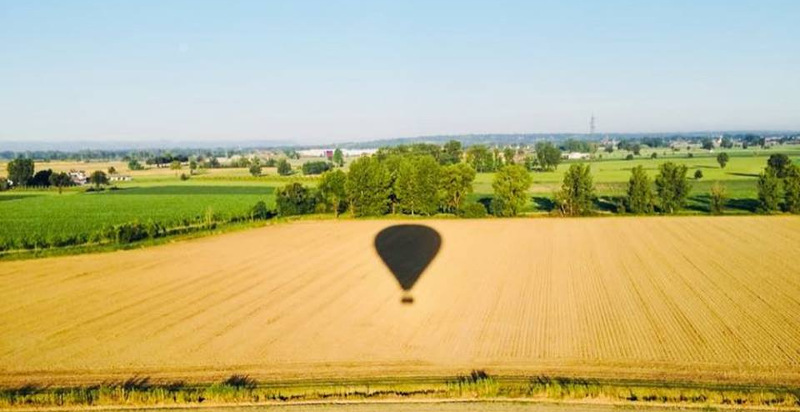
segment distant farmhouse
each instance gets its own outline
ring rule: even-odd
[[[565,157],[570,160],[582,160],[591,158],[589,153],[571,152],[567,154],[566,153]]]
[[[113,174],[109,176],[109,181],[111,182],[132,181],[132,177],[128,175]]]
[[[85,171],[81,170],[70,170],[68,174],[71,180],[74,185],[85,185],[89,183],[89,175],[87,175]],[[111,174],[108,178],[109,182],[116,182],[131,181],[134,179],[128,175],[115,174]]]
[[[327,149],[308,149],[296,151],[302,156],[305,157],[323,157],[328,159],[332,159],[333,155],[335,149],[325,148]],[[340,149],[345,157],[353,157],[368,156],[373,154],[377,152],[377,149]]]
[[[69,170],[68,174],[73,184],[78,185],[84,185],[88,183],[88,177],[85,172],[86,171],[80,170],[81,171],[75,170]]]

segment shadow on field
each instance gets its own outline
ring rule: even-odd
[[[604,212],[617,213],[624,213],[624,196],[599,196],[593,199],[593,204],[596,210]]]
[[[706,194],[702,194],[689,197],[686,205],[686,209],[706,213],[710,213],[710,195]]]
[[[758,211],[759,202],[755,199],[741,198],[734,198],[726,200],[725,205],[726,209],[742,211],[753,213]],[[706,213],[710,213],[711,209],[710,205],[711,201],[710,195],[706,194],[702,194],[689,197],[686,208],[690,210]]]
[[[30,198],[39,197],[43,195],[35,194],[25,194],[23,195],[6,195],[0,196],[0,202],[5,201],[9,201],[26,199]]]
[[[754,213],[758,213],[759,202],[757,199],[745,198],[741,198],[737,199],[729,199],[726,204],[728,208],[746,211]]]
[[[730,175],[743,177],[747,177],[758,178],[759,176],[759,174],[755,173],[750,173],[734,172],[730,172],[726,174]]]
[[[533,196],[532,200],[536,210],[547,212],[554,210],[556,206],[555,202],[551,199],[547,197],[541,196]]]
[[[274,193],[274,187],[254,186],[226,186],[204,185],[189,186],[167,185],[168,186],[137,187],[127,188],[114,193],[116,195],[262,195]]]
[[[378,254],[393,274],[404,292],[401,302],[407,304],[413,303],[413,298],[409,293],[424,271],[439,251],[441,244],[441,237],[437,231],[427,226],[412,224],[402,224],[385,228],[375,236],[374,245]]]

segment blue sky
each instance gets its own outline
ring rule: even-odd
[[[680,1],[336,1],[64,1],[0,0],[0,140],[170,140],[279,139],[310,143],[437,134],[539,132],[587,132],[589,115],[595,114],[600,132],[669,131],[752,129],[800,129],[800,1]]]

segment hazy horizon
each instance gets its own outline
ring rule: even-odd
[[[166,2],[44,1],[0,1],[0,142],[290,141],[303,145],[440,135],[536,133],[587,133],[593,113],[600,133],[660,133],[739,130],[800,130],[800,28],[794,23],[800,14],[800,1],[688,1],[442,2],[342,2],[174,1]]]

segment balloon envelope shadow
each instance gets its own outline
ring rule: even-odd
[[[427,226],[412,224],[402,224],[388,227],[379,232],[375,238],[374,244],[377,252],[394,276],[405,293],[402,299],[402,303],[413,303],[413,299],[408,292],[411,290],[424,271],[439,251],[441,244],[441,237],[437,231]]]

